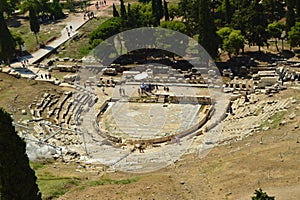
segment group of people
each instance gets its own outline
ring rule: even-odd
[[[43,78],[47,79],[51,79],[52,75],[51,77],[51,73],[47,74],[43,74],[45,75],[41,74],[40,75],[41,79],[45,79]]]
[[[88,12],[84,13],[83,19],[85,20],[88,19],[94,18],[94,12],[90,11],[92,12]]]
[[[145,93],[146,92],[151,92],[155,89],[157,90],[159,89],[157,84],[155,84],[147,83],[149,84],[143,83],[140,85],[140,89],[139,87],[138,90],[139,95],[141,95]]]
[[[100,1],[99,3],[98,0],[95,4],[96,9],[98,10],[100,6],[104,6],[102,7],[106,6],[106,1],[104,0],[105,1]]]
[[[157,84],[153,84],[149,83],[148,84],[144,83],[142,83],[138,89],[138,93],[139,95],[143,95],[146,92],[152,92],[154,89],[159,90],[159,88]],[[164,91],[169,92],[170,89],[168,88],[170,87],[164,86]]]
[[[66,30],[69,38],[71,35],[72,30],[73,32],[73,28],[71,24],[69,27],[67,25]]]
[[[24,68],[29,66],[29,60],[27,59],[23,60],[21,62],[22,67]]]

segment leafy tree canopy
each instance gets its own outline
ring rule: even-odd
[[[300,22],[298,22],[290,29],[292,30],[288,32],[288,39],[291,46],[291,47],[295,47],[300,46]]]

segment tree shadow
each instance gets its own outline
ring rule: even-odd
[[[18,16],[14,16],[14,17],[8,19],[7,21],[8,27],[12,27],[17,28],[21,26],[22,25],[21,21],[22,17]]]
[[[51,47],[53,46],[47,46],[47,45],[40,48],[51,51],[55,49],[56,48]]]

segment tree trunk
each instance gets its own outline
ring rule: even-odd
[[[228,52],[228,56],[231,61],[232,56],[231,58],[231,54],[232,53]]]
[[[275,40],[275,45],[278,52],[279,52],[278,44],[277,37]]]
[[[36,34],[35,32],[36,41],[37,45],[39,45],[38,36],[37,32]]]
[[[7,63],[10,68],[11,64],[10,66],[11,63],[11,58],[9,57],[7,57]]]

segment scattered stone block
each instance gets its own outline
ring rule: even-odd
[[[295,118],[296,116],[296,114],[295,113],[291,113],[289,116],[289,117],[291,120]]]
[[[266,131],[270,129],[270,128],[266,126],[261,128],[263,129],[261,130]]]
[[[284,120],[280,122],[279,125],[282,126],[286,125],[288,123]]]

